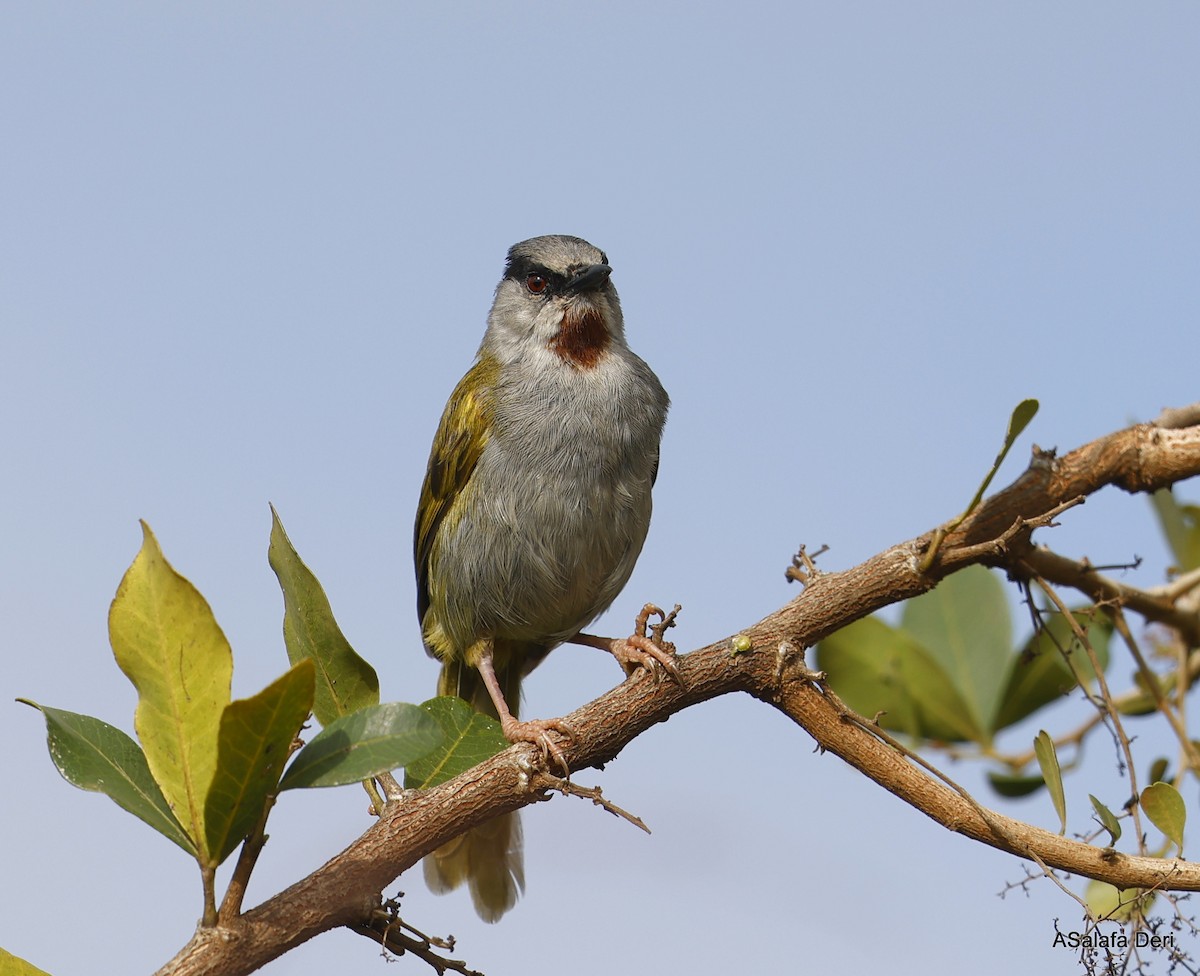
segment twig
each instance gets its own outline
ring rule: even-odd
[[[1103,722],[1104,715],[1102,711],[1097,710],[1073,730],[1052,738],[1056,751],[1063,746],[1074,745],[1077,749],[1081,749],[1084,741],[1087,736],[1095,727]],[[1031,748],[1023,752],[1005,755],[1001,754],[992,755],[994,759],[1015,770],[1023,769],[1036,760],[1036,751]],[[1063,769],[1068,768],[1068,764],[1063,764]]]
[[[1159,592],[1173,603],[1200,587],[1200,567],[1187,572],[1182,573],[1166,585],[1153,592]]]
[[[785,578],[790,582],[799,582],[805,585],[821,574],[816,564],[816,559],[829,550],[829,545],[822,545],[816,552],[809,554],[805,545],[801,544],[800,548],[792,558],[792,564],[785,571]]]
[[[970,546],[961,547],[956,554],[957,558],[967,558],[982,562],[1003,561],[1017,537],[1027,537],[1036,529],[1056,526],[1055,518],[1067,510],[1085,503],[1086,497],[1082,495],[1062,501],[1048,511],[1032,517],[1021,517],[1014,520],[1011,526],[996,538]],[[922,571],[926,573],[932,565],[937,552],[932,546],[920,564]],[[950,531],[957,521],[943,527],[943,536]],[[939,546],[941,540],[935,536],[935,541]]]
[[[453,952],[455,945],[454,936],[443,939],[429,936],[399,918],[399,902],[389,898],[371,916],[368,922],[347,924],[346,928],[379,943],[385,951],[398,956],[409,953],[427,963],[441,976],[449,970],[467,976],[485,976],[481,972],[469,969],[463,960],[450,959],[433,952],[434,946]]]
[[[1166,625],[1179,631],[1191,646],[1200,645],[1200,614],[1180,608],[1177,604],[1178,597],[1200,583],[1200,571],[1195,572],[1195,580],[1189,580],[1178,590],[1179,579],[1159,591],[1140,589],[1106,577],[1085,561],[1072,560],[1040,547],[1035,547],[1021,555],[1019,568],[1031,575],[1037,575],[1057,584],[1069,586],[1083,593],[1096,603],[1113,602],[1133,610],[1146,619]]]
[[[566,795],[587,799],[616,816],[627,821],[647,833],[651,833],[650,828],[638,817],[620,807],[603,797],[601,787],[583,787],[547,772],[535,774],[533,786],[536,789],[550,789]]]
[[[1031,852],[1031,858],[1038,866],[1044,876],[1053,882],[1060,890],[1079,904],[1089,919],[1094,919],[1094,916],[1086,901],[1065,885],[1056,872],[1045,863],[1035,852]]]
[[[1091,644],[1074,615],[1051,586],[1039,576],[1032,579],[1055,605],[1088,655],[1100,692],[1100,698],[1122,753],[1129,778],[1131,793],[1138,796],[1136,767],[1133,760],[1131,745],[1115,706],[1103,669]],[[1145,853],[1145,840],[1138,807],[1135,803],[1130,810],[1134,824],[1139,852]]]
[[[659,622],[650,626],[649,635],[652,642],[657,646],[672,653],[676,650],[674,643],[665,641],[664,636],[666,631],[676,626],[676,619],[682,608],[681,604],[675,604],[671,612],[665,612],[656,606],[648,605],[639,616],[637,620],[639,632],[645,634],[645,629],[648,618],[647,609],[653,614],[657,614],[660,618]]]
[[[1158,427],[1166,429],[1179,429],[1200,424],[1200,400],[1187,406],[1176,408],[1164,408],[1152,423]]]
[[[1164,716],[1174,732],[1187,759],[1187,765],[1194,771],[1200,774],[1200,754],[1193,743],[1179,714],[1162,689],[1159,677],[1150,667],[1132,634],[1124,615],[1118,607],[1111,611],[1115,628],[1133,657],[1141,678],[1154,699],[1158,711]]]
[[[273,793],[266,796],[258,821],[242,845],[234,871],[231,877],[217,915],[221,924],[225,924],[237,917],[240,912],[249,880],[266,841],[265,829],[268,817],[277,799],[277,794]],[[297,735],[289,745],[284,763],[305,743]]]

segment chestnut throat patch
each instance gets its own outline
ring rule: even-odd
[[[607,350],[611,340],[602,314],[594,309],[570,310],[565,314],[559,332],[549,341],[549,348],[564,360],[579,369],[592,369]]]

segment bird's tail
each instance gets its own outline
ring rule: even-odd
[[[423,860],[425,880],[431,891],[442,895],[467,882],[477,914],[487,922],[494,923],[515,905],[518,895],[524,891],[523,843],[519,815],[514,812],[493,819],[448,842]],[[477,712],[497,718],[497,712],[476,668],[463,661],[443,662],[438,684],[438,695],[463,697]],[[514,662],[504,667],[497,665],[497,675],[507,703],[515,717],[519,705],[521,668]]]

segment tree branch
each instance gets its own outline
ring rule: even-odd
[[[835,573],[809,572],[802,592],[782,608],[739,634],[736,650],[727,637],[677,659],[683,683],[660,681],[643,671],[566,718],[576,735],[562,748],[572,769],[579,770],[608,762],[645,730],[682,709],[731,692],[745,692],[777,708],[809,733],[823,750],[834,753],[892,793],[952,831],[1039,864],[1107,881],[1117,886],[1200,891],[1200,864],[1128,855],[1071,840],[986,809],[935,778],[873,732],[869,722],[855,717],[804,667],[801,651],[860,617],[933,588],[939,580],[971,563],[1013,567],[1031,551],[1029,537],[1040,519],[1079,496],[1087,496],[1110,484],[1131,492],[1152,491],[1200,473],[1200,425],[1170,430],[1144,423],[1093,441],[1062,457],[1036,448],[1029,469],[946,535],[928,573],[917,569],[935,530],[889,549],[854,568]],[[249,973],[313,936],[338,926],[364,927],[382,903],[380,892],[439,845],[490,818],[546,798],[538,751],[528,744],[511,747],[447,783],[388,802],[382,817],[349,847],[307,877],[235,919],[201,931],[158,973],[162,976]]]
[[[1147,620],[1163,624],[1177,630],[1190,647],[1200,646],[1200,621],[1195,613],[1179,607],[1175,599],[1165,594],[1132,587],[1104,576],[1087,563],[1072,560],[1040,547],[1031,547],[1021,560],[1028,572],[1024,575],[1036,575],[1057,584],[1069,586],[1085,594],[1096,604],[1112,603],[1134,611]]]

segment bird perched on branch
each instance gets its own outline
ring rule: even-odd
[[[426,650],[442,662],[438,694],[460,696],[481,712],[497,717],[510,742],[533,741],[562,763],[554,736],[571,734],[559,720],[517,720],[521,679],[558,644],[568,641],[609,649],[627,672],[657,663],[676,673],[670,653],[640,633],[617,641],[579,633],[612,603],[630,577],[646,537],[669,398],[653,371],[626,344],[622,314],[606,254],[580,238],[555,235],[530,239],[511,247],[475,363],[454,389],[435,435],[416,518],[414,545],[420,621]],[[425,876],[433,891],[447,891],[467,880],[479,916],[495,922],[512,906],[524,884],[519,820],[514,812],[477,827],[425,858]]]

